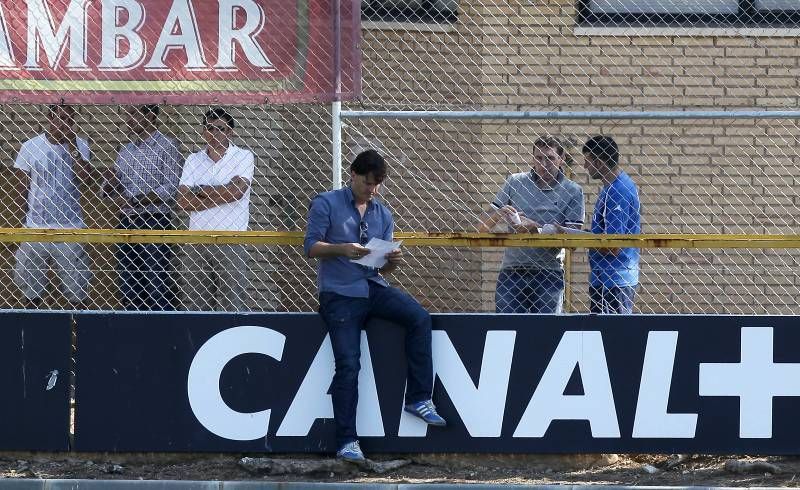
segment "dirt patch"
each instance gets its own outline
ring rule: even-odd
[[[676,456],[656,455],[581,455],[574,456],[496,455],[385,455],[374,457],[376,461],[407,459],[412,463],[384,474],[377,474],[355,467],[302,475],[287,474],[277,475],[253,473],[240,465],[243,455],[227,454],[126,454],[0,453],[0,477],[62,479],[82,479],[245,480],[392,483],[466,483],[563,484],[591,484],[688,486],[799,486],[800,457],[784,457],[687,456],[679,460]],[[269,458],[290,458],[300,460],[324,460],[329,458],[315,455],[270,455]],[[768,465],[725,465],[730,459],[746,463],[766,462],[779,471],[771,474],[763,469],[774,468]],[[743,473],[731,471],[735,466],[741,469],[754,468],[755,473]]]

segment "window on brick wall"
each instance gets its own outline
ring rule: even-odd
[[[457,8],[458,0],[362,0],[362,19],[372,21],[399,22],[424,23],[453,23],[457,17]]]
[[[608,26],[615,27],[638,26],[666,27],[675,26],[702,27],[800,27],[800,0],[578,0],[579,24],[583,26]]]

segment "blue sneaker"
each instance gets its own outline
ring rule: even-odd
[[[435,426],[446,426],[446,422],[437,412],[431,399],[411,404],[406,404],[404,410],[418,417],[428,424]]]
[[[367,462],[365,458],[358,441],[352,441],[354,442],[347,443],[342,446],[336,454],[336,458],[353,463],[362,463]]]

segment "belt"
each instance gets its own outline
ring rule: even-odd
[[[164,217],[170,219],[174,218],[172,212],[135,212],[128,214],[123,212],[119,213],[119,219],[132,219],[146,217]]]
[[[146,213],[129,215],[121,213],[119,217],[121,225],[127,221],[130,224],[131,228],[124,228],[127,229],[154,229],[149,226],[141,227],[142,223],[135,223],[138,221],[154,220],[171,222],[173,218],[172,213]],[[169,229],[173,228],[169,224],[164,228]]]
[[[508,267],[503,267],[500,272],[526,273],[539,272],[547,271],[548,272],[562,272],[562,269],[544,269],[539,267],[527,266],[512,266]]]

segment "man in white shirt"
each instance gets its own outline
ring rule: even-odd
[[[18,194],[25,199],[25,228],[53,228],[64,229],[85,227],[80,204],[80,183],[94,177],[94,172],[89,163],[90,153],[87,141],[77,136],[74,127],[75,108],[67,105],[49,105],[48,110],[48,126],[45,132],[23,143],[14,164],[19,183]],[[88,258],[82,243],[22,242],[15,254],[14,281],[24,294],[26,308],[39,308],[42,303],[42,297],[48,285],[48,268],[53,264],[61,282],[62,293],[74,309],[85,309],[91,275]]]
[[[203,137],[206,143],[206,148],[189,156],[185,162],[178,189],[177,205],[190,214],[189,230],[222,231],[247,231],[249,223],[249,210],[251,187],[254,171],[254,156],[251,151],[233,145],[230,141],[235,125],[234,118],[222,108],[213,108],[203,115]],[[246,311],[246,300],[248,296],[247,265],[248,253],[244,245],[232,245],[210,246],[199,245],[186,247],[183,263],[182,299],[184,308],[191,311],[210,309],[224,311]]]

